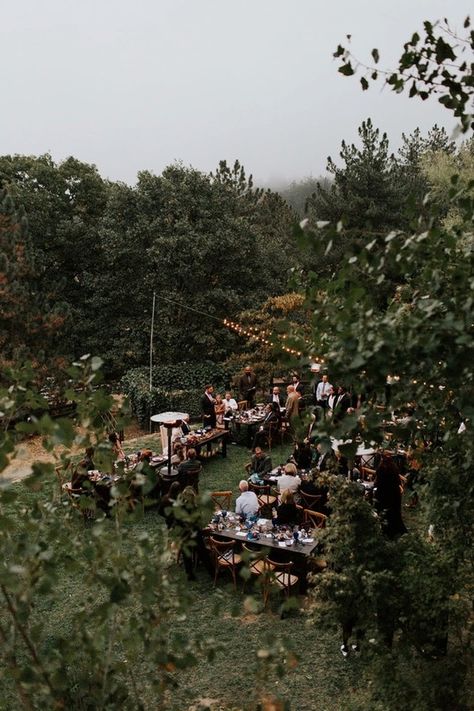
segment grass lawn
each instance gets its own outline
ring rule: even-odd
[[[344,659],[340,653],[340,637],[338,631],[330,632],[319,629],[310,621],[304,611],[305,599],[301,598],[302,609],[280,620],[277,600],[268,611],[254,613],[247,604],[248,591],[244,593],[240,581],[238,592],[234,591],[230,577],[220,576],[216,588],[205,569],[198,567],[196,582],[186,583],[183,567],[173,563],[173,574],[181,578],[191,594],[191,603],[186,619],[176,620],[176,629],[197,631],[205,639],[214,638],[216,646],[216,656],[212,663],[202,660],[192,667],[176,674],[177,687],[170,696],[169,708],[177,711],[208,708],[226,710],[251,709],[262,692],[276,694],[286,700],[294,711],[334,711],[346,708],[356,696],[363,701],[365,692],[362,682],[364,658],[355,656]],[[36,612],[53,640],[56,629],[66,630],[74,609],[86,595],[83,581],[68,571],[61,580],[61,595],[54,598],[43,596],[38,600]],[[230,444],[227,460],[218,456],[205,462],[200,482],[200,490],[232,489],[237,494],[237,485],[244,473],[243,467],[250,457],[247,449]],[[285,674],[267,669],[263,674],[257,651],[270,644],[272,639],[285,639],[297,658],[280,655]],[[163,519],[151,509],[143,519],[127,524],[136,535],[143,529],[155,534],[157,542],[162,541]],[[18,500],[11,505],[13,513],[40,496],[50,498],[57,484],[52,479],[39,494],[29,491],[20,483],[14,486],[21,492]],[[8,687],[0,691],[0,710],[22,708]],[[150,443],[150,436],[124,443],[126,451],[134,451]],[[272,453],[273,464],[278,464],[287,458],[289,447],[275,448]],[[146,709],[157,709],[153,698],[145,698]],[[152,437],[152,448],[158,449],[159,436]],[[85,525],[78,517],[77,524],[79,529]],[[115,524],[110,520],[111,533]],[[138,666],[144,660],[134,660]]]

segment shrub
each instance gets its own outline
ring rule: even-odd
[[[219,390],[224,390],[228,383],[229,378],[228,373],[222,365],[207,361],[193,364],[186,362],[162,366],[154,366],[152,374],[153,385],[151,391],[149,385],[149,370],[143,367],[130,370],[122,377],[121,386],[123,390],[129,397],[133,412],[142,427],[148,427],[150,415],[169,410],[187,412],[192,418],[200,416],[200,400],[205,384],[211,383]]]

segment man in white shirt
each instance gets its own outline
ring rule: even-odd
[[[236,400],[232,396],[230,392],[226,392],[223,402],[225,410],[224,412],[225,416],[230,415],[238,410],[238,405]]]
[[[328,381],[328,376],[326,374],[322,376],[322,380],[318,384],[316,390],[316,397],[317,405],[323,408],[324,412],[327,407],[327,402],[332,386]]]
[[[258,512],[259,506],[257,496],[253,491],[249,491],[249,486],[247,480],[241,480],[239,484],[240,495],[236,501],[236,514],[241,515],[246,517],[254,515]]]
[[[284,409],[285,402],[281,395],[280,394],[280,389],[278,386],[274,386],[271,394],[268,398],[268,403],[276,403],[280,409]]]

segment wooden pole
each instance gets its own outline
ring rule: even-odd
[[[149,376],[149,389],[151,394],[153,378],[152,374],[153,362],[153,346],[154,326],[155,310],[156,296],[156,292],[153,292],[152,315],[151,319],[150,340],[149,369],[150,367]],[[150,421],[150,433],[152,426]],[[148,416],[151,417],[151,411]]]

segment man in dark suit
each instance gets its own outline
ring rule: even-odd
[[[285,407],[285,401],[280,393],[280,387],[276,386],[272,388],[272,393],[268,396],[267,401],[268,404],[276,403],[280,409]]]
[[[344,386],[339,386],[338,391],[338,395],[336,401],[335,400],[333,419],[335,423],[341,420],[347,412],[347,411],[351,406],[351,398],[349,394]]]
[[[302,383],[300,381],[298,374],[294,374],[292,377],[292,384],[296,392],[299,392],[302,397],[304,393],[304,387]]]
[[[240,400],[246,400],[249,408],[254,406],[257,387],[257,379],[250,366],[247,366],[239,381]]]
[[[214,399],[213,394],[213,390],[214,390],[212,385],[206,385],[204,394],[201,398],[201,410],[203,417],[203,427],[208,427],[215,428],[216,426],[215,397]]]
[[[256,433],[252,445],[252,449],[254,449],[258,446],[261,446],[268,441],[268,437],[273,433],[278,431],[281,417],[280,413],[280,409],[277,404],[269,403],[266,407],[266,415],[259,429]]]

